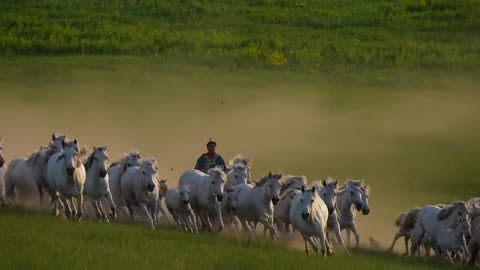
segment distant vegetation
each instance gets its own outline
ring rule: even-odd
[[[169,0],[59,1],[55,0],[33,1],[11,1],[1,0],[0,5],[0,55],[6,56],[23,55],[107,54],[136,55],[152,56],[160,60],[229,67],[269,67],[302,70],[324,70],[348,66],[470,68],[480,65],[480,0],[373,0],[369,1],[341,0],[332,1],[320,0],[311,1],[277,0]]]

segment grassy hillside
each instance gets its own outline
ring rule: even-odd
[[[266,67],[309,70],[321,70],[342,69],[353,66],[470,68],[480,65],[480,2],[473,0],[390,0],[292,1],[288,0],[222,1],[183,0],[179,1],[148,0],[136,1],[83,1],[31,0],[13,1],[1,0],[0,5],[0,55],[116,54],[129,55],[145,55],[154,57],[159,61],[198,63],[214,66],[233,67]]]
[[[325,260],[317,256],[307,256],[301,251],[287,249],[267,241],[260,240],[252,244],[245,240],[229,240],[219,235],[202,234],[198,235],[188,234],[169,229],[151,230],[133,225],[115,224],[99,224],[92,222],[71,223],[54,218],[47,214],[17,209],[0,209],[0,229],[2,236],[0,243],[0,268],[5,270],[16,269],[124,269],[194,269],[270,269],[283,270],[300,268],[305,269],[393,269],[453,269],[448,265],[437,262],[427,262],[418,259],[406,258],[373,252],[355,251],[354,256],[348,257],[341,255],[332,257]]]

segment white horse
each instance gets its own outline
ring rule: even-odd
[[[52,140],[48,147],[42,147],[28,158],[17,158],[11,161],[5,174],[5,190],[7,199],[11,201],[16,201],[26,203],[32,199],[36,190],[38,194],[40,202],[40,206],[43,206],[43,194],[46,189],[52,196],[52,192],[48,184],[47,177],[47,161],[53,154],[63,150],[61,144],[65,137],[52,135]],[[55,193],[52,197],[56,197]]]
[[[177,226],[187,231],[196,232],[198,233],[195,218],[193,211],[190,206],[190,187],[185,185],[181,185],[176,188],[172,188],[168,189],[165,198],[165,202],[166,206],[172,217]]]
[[[155,185],[157,177],[158,166],[155,158],[143,160],[139,167],[129,167],[121,177],[121,191],[132,221],[134,221],[134,213],[133,208],[134,206],[139,207],[148,220],[147,225],[154,229],[156,217],[156,210],[158,203],[158,187]]]
[[[234,212],[241,222],[244,228],[250,231],[252,237],[254,237],[253,232],[248,223],[251,222],[255,223],[259,222],[264,225],[264,227],[270,231],[270,236],[274,241],[278,238],[276,230],[273,225],[274,213],[274,206],[280,201],[279,194],[281,186],[280,179],[282,178],[282,174],[272,174],[271,172],[266,176],[265,176],[253,186],[249,184],[242,184],[234,187],[238,197],[238,203],[237,208]]]
[[[290,232],[290,214],[291,202],[294,197],[300,192],[301,188],[300,190],[294,189],[285,190],[280,197],[280,201],[274,207],[274,221],[279,231],[283,231]]]
[[[457,201],[443,207],[431,205],[424,206],[418,211],[416,224],[410,234],[412,244],[411,249],[411,255],[419,254],[419,246],[423,244],[427,245],[427,255],[429,255],[429,250],[428,246],[431,246],[429,239],[423,239],[426,232],[431,236],[436,236],[438,231],[448,228],[453,229],[461,222],[469,219],[469,214],[466,203],[461,201]]]
[[[83,159],[86,153],[85,148],[79,148],[77,140],[70,142],[63,142],[62,145],[64,149],[62,152],[52,155],[48,161],[47,177],[50,188],[58,192],[66,214],[67,218],[70,218],[76,215],[79,221],[82,217],[84,212],[83,209],[83,191],[86,175],[85,169],[83,163]],[[58,207],[58,199],[52,200],[53,213],[57,215]],[[74,204],[73,198],[76,199],[77,208]]]
[[[327,224],[327,240],[329,240],[329,236],[328,231],[332,231],[335,235],[337,242],[341,245],[345,252],[348,256],[350,254],[344,242],[343,238],[341,234],[341,227],[339,222],[337,213],[336,208],[338,181],[333,179],[328,181],[326,180],[322,180],[322,184],[316,183],[314,185],[316,188],[318,194],[323,201],[326,205],[329,213]]]
[[[305,188],[292,199],[290,211],[290,220],[294,228],[295,228],[302,234],[305,245],[305,251],[308,255],[310,253],[308,244],[310,243],[316,253],[318,252],[318,244],[320,245],[322,254],[324,256],[331,252],[326,240],[326,234],[328,215],[329,215],[327,207],[323,201],[318,195],[314,187],[310,190],[305,190]],[[319,244],[315,243],[318,238]]]
[[[207,174],[195,169],[187,171],[180,176],[179,185],[189,185],[191,190],[190,204],[197,217],[197,223],[201,222],[203,227],[211,231],[213,228],[212,222],[216,224],[218,230],[221,231],[224,227],[221,215],[220,203],[223,199],[223,187],[227,177],[221,168],[214,168],[209,170]]]
[[[464,220],[458,224],[455,229],[447,228],[442,229],[436,232],[436,235],[431,235],[426,231],[424,238],[429,238],[429,241],[433,243],[436,251],[442,258],[446,258],[449,262],[453,263],[451,258],[449,252],[453,252],[462,263],[469,257],[469,250],[467,246],[465,238],[471,236],[470,228],[470,224],[468,220]]]
[[[346,184],[337,192],[337,211],[338,219],[340,226],[340,230],[347,230],[347,237],[348,245],[351,246],[350,236],[353,231],[356,242],[356,246],[358,249],[360,237],[358,231],[355,221],[355,209],[360,212],[364,207],[364,198],[363,198],[364,191],[361,189],[362,185],[360,181],[348,180]]]
[[[123,157],[118,161],[111,164],[109,170],[108,168],[109,188],[114,202],[117,208],[117,213],[126,217],[129,215],[126,208],[126,205],[121,192],[121,178],[127,169],[131,167],[140,167],[142,160],[140,152],[131,152],[131,153],[123,155]]]
[[[237,208],[238,200],[237,194],[235,192],[234,188],[225,188],[224,197],[221,203],[221,213],[223,222],[225,226],[226,227],[230,225],[233,229],[235,236],[238,236],[238,229],[239,221],[234,212]]]
[[[283,231],[290,232],[290,222],[289,218],[290,208],[290,202],[292,198],[296,195],[296,191],[300,191],[302,187],[306,188],[307,180],[305,176],[294,176],[288,175],[286,181],[282,185],[280,191],[280,201],[274,207],[274,221],[277,226],[279,231]]]
[[[107,146],[97,148],[94,145],[93,149],[93,153],[85,160],[86,178],[84,187],[86,196],[88,197],[99,221],[104,220],[107,222],[109,221],[107,215],[104,210],[100,200],[101,198],[105,198],[109,203],[111,211],[110,217],[113,219],[116,218],[116,206],[113,200],[109,187],[109,180],[107,172],[109,157],[107,151]]]
[[[232,159],[229,163],[229,170],[227,174],[227,180],[224,188],[229,188],[237,185],[246,183],[250,181],[251,168],[252,162],[250,158],[239,154]]]
[[[5,160],[3,154],[2,137],[0,137],[0,206],[4,206],[6,204],[5,197],[5,184],[4,177],[6,170],[5,165]]]

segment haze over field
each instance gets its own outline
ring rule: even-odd
[[[196,67],[167,66],[130,60],[126,63],[107,61],[101,58],[91,58],[88,64],[70,65],[79,58],[66,58],[52,68],[47,64],[58,60],[42,59],[48,66],[39,73],[37,59],[29,66],[18,65],[7,71],[8,78],[0,81],[0,88],[10,90],[1,101],[0,113],[5,116],[2,125],[7,158],[28,156],[33,150],[46,143],[52,132],[65,133],[76,138],[90,149],[94,145],[108,144],[112,156],[117,157],[128,150],[139,149],[146,155],[156,155],[159,159],[161,177],[175,183],[182,172],[192,167],[198,155],[205,151],[205,144],[210,136],[219,143],[219,150],[227,159],[238,153],[248,154],[254,161],[253,175],[257,179],[270,171],[280,171],[287,174],[304,174],[311,180],[318,180],[329,176],[336,177],[342,182],[349,178],[364,179],[372,188],[371,202],[373,210],[371,216],[359,218],[363,241],[372,235],[386,245],[394,233],[393,221],[400,211],[413,206],[435,202],[447,202],[457,199],[466,199],[476,195],[476,182],[480,173],[477,163],[480,111],[477,105],[480,95],[475,89],[477,79],[472,75],[447,74],[440,72],[401,72],[387,71],[348,75],[336,74],[316,75],[285,73],[241,71],[234,73],[227,71]]]

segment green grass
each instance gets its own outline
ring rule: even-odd
[[[250,67],[315,71],[319,70],[344,69],[357,66],[374,67],[429,67],[455,69],[476,68],[480,63],[480,2],[473,0],[382,0],[356,1],[352,0],[332,1],[286,1],[282,0],[244,1],[203,1],[199,0],[167,1],[160,0],[124,1],[80,1],[32,0],[10,1],[2,0],[0,4],[0,55],[104,55],[145,55],[161,62],[188,63],[232,68]]]
[[[208,234],[193,235],[170,229],[160,228],[153,230],[133,225],[117,224],[100,224],[89,221],[75,223],[63,221],[43,213],[17,209],[0,209],[0,229],[2,236],[0,243],[0,269],[139,269],[278,269],[359,269],[454,269],[450,266],[439,262],[390,255],[385,253],[354,250],[354,255],[350,257],[339,255],[326,259],[315,256],[307,256],[301,251],[288,249],[260,239],[253,243],[246,240],[227,239],[223,236]]]

